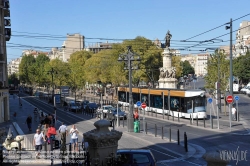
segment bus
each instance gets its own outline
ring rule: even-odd
[[[166,115],[185,118],[191,118],[189,117],[195,118],[202,119],[207,117],[206,112],[206,98],[204,90],[196,89],[192,90],[182,89],[171,89],[159,88],[155,89],[145,88],[136,88],[132,88],[133,103],[140,101],[146,103],[147,107],[145,109],[146,112],[153,112]],[[128,107],[129,104],[129,87],[118,87],[118,103]],[[135,103],[133,107],[137,107]]]

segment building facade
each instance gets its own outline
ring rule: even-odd
[[[0,123],[3,122],[7,121],[10,119],[9,106],[9,91],[7,67],[7,62],[6,45],[6,41],[9,41],[11,36],[11,32],[10,25],[11,24],[5,24],[8,23],[8,19],[10,23],[10,21],[9,17],[10,17],[9,5],[9,1],[6,1],[0,0],[0,34],[1,32],[0,39]]]
[[[67,38],[65,42],[63,43],[62,48],[62,55],[63,53],[62,58],[63,62],[68,62],[69,58],[70,60],[70,55],[77,51],[79,51],[84,50],[85,46],[85,37],[80,34],[67,34]]]
[[[21,58],[22,60],[21,56],[20,58],[15,59],[8,63],[8,75],[11,75],[15,73],[18,74],[19,72],[19,66],[21,62]]]
[[[203,76],[207,74],[207,61],[209,56],[210,55],[206,53],[204,54],[198,54],[196,57],[195,70],[195,74],[199,76]]]

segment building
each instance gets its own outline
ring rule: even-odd
[[[21,58],[22,60],[21,56],[20,58],[15,59],[8,63],[8,75],[11,75],[15,73],[19,73],[19,66],[21,62]]]
[[[204,54],[198,54],[196,57],[195,70],[195,74],[199,76],[202,76],[207,74],[207,62],[209,55],[210,54],[206,53]]]
[[[236,34],[236,41],[233,51],[234,49],[233,54],[234,55],[232,56],[237,57],[241,55],[245,55],[248,50],[249,50],[249,46],[250,46],[248,41],[250,36],[250,21],[242,21],[244,22],[240,23],[240,26]]]
[[[80,34],[67,34],[67,38],[65,42],[63,43],[62,48],[62,55],[63,53],[62,58],[63,62],[68,62],[69,58],[70,60],[70,55],[77,51],[79,51],[84,50],[85,46],[85,37]]]
[[[58,59],[62,61],[63,61],[63,54],[64,48],[60,48],[60,49],[57,47],[53,47],[55,48],[52,48],[51,52],[48,53],[48,57],[51,59],[49,60]]]
[[[9,91],[7,67],[7,62],[6,45],[6,41],[9,41],[11,36],[10,19],[9,1],[7,0],[4,1],[2,0],[0,2],[0,49],[0,123],[10,120],[9,105]]]
[[[93,53],[97,53],[101,51],[102,50],[108,49],[112,49],[112,45],[115,43],[111,43],[105,42],[107,43],[96,43],[95,45],[89,46],[86,48],[84,49],[87,51],[92,51]]]

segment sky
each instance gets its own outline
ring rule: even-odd
[[[228,23],[232,17],[233,21],[233,31],[237,30],[241,22],[245,20],[250,20],[250,0],[152,0],[94,0],[96,1],[87,0],[10,0],[10,14],[12,35],[10,41],[7,42],[7,54],[8,62],[20,57],[23,50],[31,49],[43,51],[50,51],[52,47],[61,47],[68,34],[79,33],[85,37],[85,46],[89,46],[99,42],[105,42],[114,43],[121,42],[126,39],[135,39],[138,35],[151,40],[159,39],[163,43],[165,42],[164,38],[169,29],[172,36],[170,48],[190,50],[181,51],[182,54],[193,54],[200,53],[207,48],[228,45],[230,39],[229,30],[225,30],[224,24]],[[218,43],[207,42],[195,47],[201,41],[210,40],[215,38],[221,40],[213,40]],[[216,29],[202,35],[200,34],[216,27]],[[236,35],[234,31],[233,36],[234,43]],[[196,42],[183,42],[183,40],[190,41]]]

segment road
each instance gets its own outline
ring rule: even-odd
[[[148,131],[148,135],[155,136],[155,124],[157,127],[157,133],[156,137],[162,137],[162,126],[164,133],[163,135],[164,139],[169,141],[169,129],[171,126],[171,136],[172,140],[177,140],[177,131],[179,128],[180,134],[180,140],[183,141],[184,132],[186,132],[188,137],[188,143],[196,147],[203,153],[211,151],[215,152],[216,151],[222,152],[225,151],[232,152],[241,151],[239,152],[250,150],[250,135],[239,135],[233,134],[229,132],[219,132],[215,130],[205,128],[189,125],[189,120],[185,120],[181,119],[181,123],[177,122],[177,119],[173,122],[166,117],[163,120],[159,115],[155,117],[146,116],[147,127]],[[144,141],[133,139],[128,142],[130,136],[124,135],[119,142],[119,148],[141,148],[145,147],[150,148],[156,157],[158,161],[162,161],[171,159],[175,159],[181,157],[177,154],[169,151],[165,151],[157,145],[150,145],[146,140]],[[64,122],[68,124],[73,124],[78,123],[78,127],[81,132],[85,132],[95,128],[92,124],[92,128],[88,127],[84,127],[85,122],[92,123],[93,118],[87,115],[83,118],[74,114],[62,111],[57,111],[57,116],[59,120]],[[53,113],[53,106],[42,102],[38,100],[33,97],[29,97],[24,99],[25,100],[47,113]],[[241,116],[245,114],[247,116],[247,106],[250,100],[247,96],[240,95],[239,109]],[[185,160],[186,164],[191,165],[203,164],[205,162],[199,158],[202,156],[196,155],[192,157]],[[247,161],[243,160],[244,161],[240,161],[240,165],[248,165]],[[235,165],[236,161],[230,159],[230,164]],[[247,153],[247,159],[250,159],[249,153]],[[166,163],[163,165],[171,165],[171,163]],[[124,124],[126,128],[126,120]],[[200,121],[199,125],[203,123]]]

